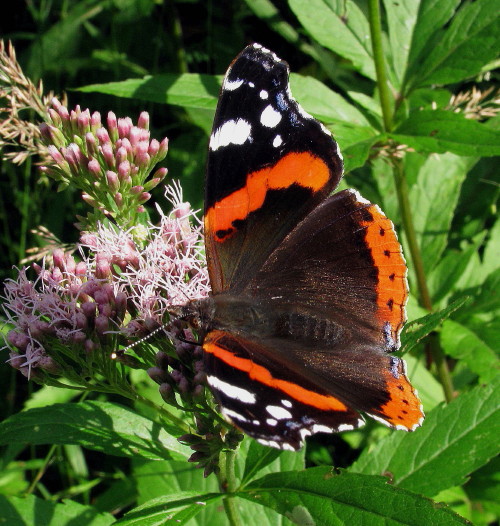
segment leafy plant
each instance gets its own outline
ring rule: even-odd
[[[7,365],[1,369],[6,400],[10,400],[1,423],[0,517],[10,524],[200,524],[468,524],[488,525],[497,520],[499,407],[498,345],[500,224],[496,211],[499,187],[494,156],[500,155],[497,76],[500,22],[496,1],[422,0],[366,0],[291,0],[285,5],[261,0],[238,4],[235,13],[213,12],[214,33],[207,36],[205,50],[213,49],[220,73],[242,46],[242,33],[256,41],[254,27],[266,27],[263,44],[302,66],[303,74],[291,73],[292,92],[303,107],[330,128],[344,153],[346,176],[343,185],[352,186],[381,207],[397,225],[408,261],[411,296],[408,306],[409,320],[401,338],[412,381],[418,388],[428,417],[421,428],[410,434],[386,430],[377,425],[336,436],[313,436],[304,453],[279,452],[242,438],[220,421],[207,391],[202,394],[195,367],[187,370],[163,337],[137,345],[135,359],[118,354],[115,361],[107,360],[124,334],[85,333],[87,338],[107,350],[93,364],[73,354],[66,370],[49,370],[39,377],[46,385],[15,400],[15,385],[25,391],[27,382],[14,378]],[[161,36],[154,1],[111,2],[88,0],[62,3],[60,18],[56,22],[40,3],[29,5],[39,33],[33,44],[24,47],[24,63],[31,78],[61,76],[77,80],[78,98],[107,96],[106,105],[143,104],[168,117],[174,134],[167,162],[194,202],[200,187],[204,152],[222,76],[185,72],[198,64],[196,44],[181,45],[182,3],[166,3],[161,12],[172,31]],[[16,264],[28,242],[28,208],[37,204],[36,221],[51,220],[47,189],[30,205],[29,191],[51,188],[47,178],[38,176],[32,190],[12,176],[16,173],[30,174],[30,164],[13,168],[8,153],[22,142],[6,138],[6,119],[0,129],[4,158],[2,188],[11,192],[24,216],[15,241],[4,219],[3,241]],[[104,188],[92,196],[99,206],[104,200],[122,226],[130,226],[116,196],[118,182],[104,170],[113,194]],[[140,197],[150,187],[135,191],[129,202],[134,224],[153,229]],[[163,73],[151,57],[148,31],[165,45],[171,68]],[[97,205],[89,215],[81,205],[79,222],[93,227],[107,217]],[[132,234],[139,258],[154,237],[154,229],[141,238],[141,230]],[[30,92],[40,118],[48,108],[34,86]],[[134,311],[115,311],[115,322],[124,326],[134,320]],[[135,339],[158,326],[161,314],[154,324],[136,324]],[[118,271],[111,256],[107,266],[99,266],[100,279]],[[55,253],[54,265],[63,273],[72,260]],[[44,155],[43,143],[37,139],[21,148]],[[75,174],[64,170],[56,176],[73,186]],[[67,191],[59,194],[59,206],[70,209]],[[154,167],[144,161],[140,187]],[[90,55],[78,49],[85,36],[90,40]],[[107,29],[121,29],[121,38],[111,41]],[[222,44],[224,31],[234,37],[235,46]],[[65,350],[54,345],[54,355],[64,362]],[[144,51],[132,46],[134,39],[148,42]],[[187,462],[188,458],[200,465],[208,477]],[[101,295],[101,304],[121,304]],[[0,76],[0,90],[11,81]],[[95,378],[86,378],[87,370],[98,371]],[[97,68],[105,75],[105,82],[98,81]],[[163,401],[150,377],[158,381]],[[2,198],[3,210],[10,210],[8,201]]]

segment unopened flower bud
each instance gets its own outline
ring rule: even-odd
[[[105,144],[101,147],[101,151],[104,158],[107,166],[110,168],[115,168],[115,158],[113,152],[112,146],[109,144]]]
[[[117,192],[113,197],[114,200],[118,208],[121,208],[123,205],[123,198],[121,193],[119,192]]]
[[[100,145],[103,146],[110,143],[110,138],[107,130],[103,127],[96,129],[96,135]]]
[[[92,158],[87,165],[88,170],[95,178],[99,178],[101,174],[101,168],[98,161],[94,158]]]
[[[132,124],[130,118],[119,118],[118,121],[118,129],[119,137],[122,138],[126,137],[129,135]]]
[[[120,181],[125,182],[129,178],[131,170],[131,166],[129,160],[125,160],[121,162],[120,163],[118,167],[118,176],[120,180]]]
[[[163,400],[168,403],[172,401],[172,399],[175,399],[175,395],[172,386],[168,383],[162,383],[159,388],[159,392]]]
[[[148,374],[152,380],[159,384],[161,384],[167,382],[169,376],[167,372],[157,367],[152,367],[147,370]]]
[[[105,336],[105,333],[108,331],[109,327],[109,319],[108,317],[101,314],[101,315],[97,316],[94,323],[95,323],[95,327],[96,331],[99,336]]]
[[[146,202],[151,198],[151,194],[147,192],[144,192],[139,196],[138,201],[141,205],[142,204]]]
[[[65,255],[65,267],[67,272],[71,274],[75,274],[76,264],[74,257],[70,254]]]
[[[110,264],[109,259],[104,255],[99,252],[96,256],[96,261],[95,274],[98,279],[101,279],[110,277],[112,273]]]
[[[148,112],[144,111],[140,113],[138,120],[138,127],[144,129],[149,130],[149,123],[150,121]]]
[[[140,186],[134,186],[130,188],[130,193],[133,195],[137,195],[141,194],[142,191],[143,193],[144,187],[139,185]]]
[[[90,131],[90,113],[88,109],[85,110],[85,111],[81,113],[78,117],[77,122],[78,129],[81,135]]]
[[[111,191],[116,193],[118,190],[120,185],[119,182],[117,173],[112,171],[107,171],[106,173],[106,177],[108,185]]]
[[[116,116],[113,112],[109,111],[107,117],[107,124],[110,136],[112,141],[114,142],[118,139],[119,135],[118,131],[117,120]]]
[[[99,112],[95,111],[94,111],[91,116],[91,122],[90,122],[92,130],[93,131],[95,132],[98,128],[102,127],[101,116]]]
[[[85,276],[87,272],[87,266],[85,262],[83,261],[81,261],[77,263],[75,269],[75,275],[78,276]]]
[[[86,340],[86,336],[83,332],[79,331],[78,331],[71,334],[71,339],[72,343],[77,344],[83,344]]]
[[[88,338],[85,342],[84,347],[86,352],[89,353],[93,352],[98,346],[96,343],[89,339]]]
[[[159,160],[162,160],[166,155],[168,151],[168,147],[169,143],[168,138],[164,138],[161,142],[160,144],[159,153],[158,151]]]
[[[99,204],[90,196],[86,193],[82,193],[82,199],[93,208],[99,208]]]
[[[63,250],[59,248],[57,248],[53,251],[52,255],[53,261],[54,266],[58,267],[60,270],[64,270],[65,262],[65,254]]]

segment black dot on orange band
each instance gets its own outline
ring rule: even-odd
[[[380,236],[384,236],[385,234],[385,230],[382,228],[380,228],[380,232],[379,230]]]
[[[396,387],[402,391],[404,391],[404,387],[401,385],[399,385]]]
[[[394,281],[395,277],[395,273],[393,273],[389,275],[389,279],[392,281]]]
[[[400,415],[399,414],[397,418],[401,420],[405,419]]]
[[[391,311],[392,311],[394,303],[394,301],[392,298],[387,301],[387,305]]]
[[[402,413],[406,415],[407,414],[409,413],[405,410],[402,410]]]
[[[390,251],[388,250],[384,250],[384,255],[388,257],[390,257]]]
[[[409,405],[409,402],[407,400],[403,399],[402,402],[408,405]]]
[[[234,231],[233,227],[228,229],[215,231],[217,232],[215,234],[218,239],[223,239],[231,235]]]

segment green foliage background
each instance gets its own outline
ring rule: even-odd
[[[409,265],[411,294],[408,310],[410,322],[402,337],[411,379],[418,389],[428,416],[422,428],[411,434],[390,431],[370,422],[362,431],[313,438],[304,453],[275,452],[246,439],[236,461],[235,505],[242,524],[420,524],[493,524],[498,517],[498,438],[500,434],[498,377],[500,224],[496,210],[499,191],[500,117],[450,102],[452,96],[475,88],[483,92],[497,87],[500,43],[500,19],[497,0],[383,0],[379,19],[372,0],[181,1],[135,0],[41,0],[23,3],[0,21],[1,37],[13,41],[26,74],[56,92],[68,91],[70,104],[134,117],[145,108],[151,115],[154,137],[170,137],[169,173],[180,180],[187,200],[201,208],[206,147],[222,75],[232,59],[247,43],[258,41],[291,63],[293,93],[302,106],[332,130],[347,161],[344,186],[355,187],[367,198],[379,204],[399,228]],[[220,505],[225,495],[214,478],[205,479],[185,461],[191,451],[174,440],[175,430],[159,428],[154,414],[99,395],[84,401],[77,391],[35,387],[6,365],[0,367],[2,397],[0,433],[0,517],[10,524],[163,524],[168,517],[177,524],[203,525],[238,524]],[[2,278],[13,275],[11,269],[37,241],[29,230],[41,224],[67,242],[75,242],[74,217],[84,205],[71,189],[56,195],[52,181],[40,178],[31,161],[19,167],[3,161],[0,167],[0,251]],[[141,394],[159,400],[155,385],[139,371],[130,372]],[[374,55],[370,35],[378,20],[382,20],[381,55]],[[381,82],[380,58],[385,65],[387,84]],[[401,205],[406,199],[413,219]],[[492,94],[481,105],[491,107]]]

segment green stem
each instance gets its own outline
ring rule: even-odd
[[[400,211],[414,269],[416,276],[421,305],[432,313],[433,307],[431,298],[427,284],[421,252],[417,240],[409,199],[409,190],[401,161],[394,160],[393,172]],[[368,4],[369,10],[369,20],[373,53],[376,72],[385,132],[390,132],[393,125],[392,121],[393,113],[390,92],[386,72],[386,67],[382,43],[382,32],[379,0],[369,0]],[[447,362],[436,338],[431,336],[429,342],[428,349],[436,366],[437,372],[444,392],[445,398],[448,402],[453,398],[453,388]]]
[[[392,127],[392,115],[391,96],[386,71],[382,41],[382,34],[380,10],[379,0],[369,0],[369,21],[373,54],[377,78],[377,82],[383,118],[384,128],[386,132],[391,131]]]
[[[233,526],[243,526],[236,507],[236,498],[232,495],[236,488],[235,463],[236,451],[232,450],[220,452],[220,472],[218,476],[220,488],[226,495],[223,500],[224,509],[230,525]]]

